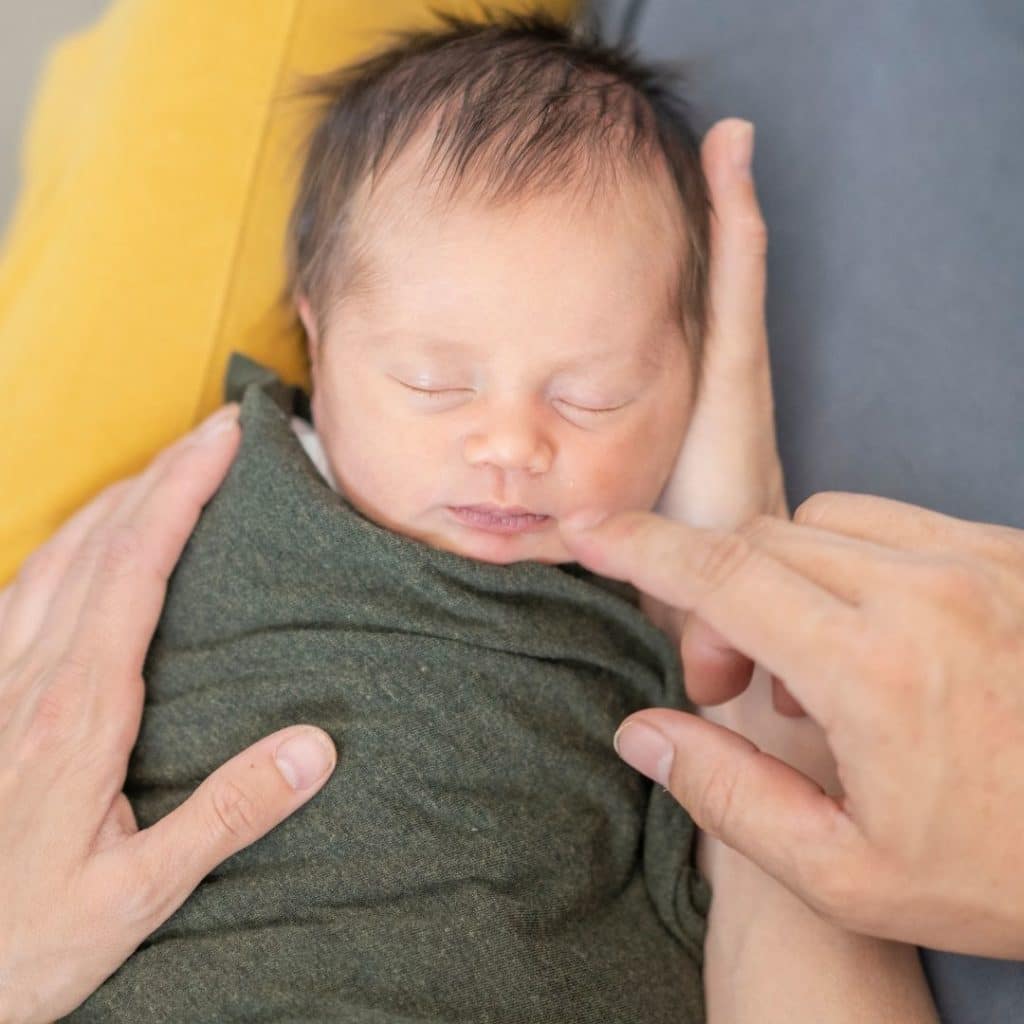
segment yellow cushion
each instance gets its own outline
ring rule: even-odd
[[[283,236],[308,124],[308,108],[281,100],[299,73],[322,72],[379,45],[388,29],[433,22],[429,6],[473,16],[481,9],[475,0],[348,0],[116,0],[97,25],[57,46],[45,70],[22,153],[23,188],[0,259],[0,587],[60,522],[108,483],[139,470],[153,455],[219,405],[222,375],[230,350],[239,349],[296,383],[305,383],[301,332],[283,297],[284,281]],[[562,17],[570,17],[576,0],[549,0],[541,5]],[[537,6],[536,0],[504,0],[514,10]]]

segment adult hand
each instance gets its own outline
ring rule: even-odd
[[[754,125],[731,117],[714,124],[705,135],[701,147],[701,159],[711,202],[708,330],[704,338],[693,412],[672,474],[655,508],[659,514],[692,526],[728,529],[764,513],[788,518],[781,463],[777,449],[768,342],[764,312],[767,232],[757,199],[752,170]],[[729,686],[749,681],[754,666],[697,616],[674,615],[649,599],[643,604],[650,617],[671,634],[681,635],[681,654],[687,680],[723,680]],[[776,703],[783,711],[793,708],[776,686]]]
[[[305,802],[323,785],[336,760],[333,743],[322,730],[295,725],[266,737],[218,768],[179,808],[141,832],[122,788],[143,709],[143,661],[163,604],[167,581],[205,503],[221,483],[239,443],[238,406],[228,406],[193,434],[161,454],[142,475],[108,488],[27,561],[17,579],[0,593],[0,1020],[6,1022],[51,1021],[75,1008],[161,924],[217,864],[266,833]]]
[[[676,711],[651,709],[627,718],[617,738],[620,752],[630,764],[668,786],[701,827],[750,858],[824,914],[851,929],[943,949],[1024,959],[1024,880],[1019,869],[1024,825],[1024,532],[1005,527],[970,523],[885,499],[828,493],[814,497],[797,511],[794,523],[764,516],[733,532],[696,530],[643,513],[616,515],[588,528],[563,523],[565,541],[578,560],[598,573],[628,581],[675,607],[692,609],[738,649],[781,678],[827,735],[844,793],[839,799],[728,729]]]

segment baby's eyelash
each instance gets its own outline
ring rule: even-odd
[[[628,401],[615,406],[603,407],[589,407],[570,402],[561,398],[562,403],[576,410],[589,413],[608,413],[620,410],[630,403]]]
[[[471,389],[461,388],[440,388],[436,389],[424,388],[408,384],[402,381],[397,382],[405,388],[419,394],[435,397],[448,393],[466,391]]]
[[[429,399],[437,399],[445,395],[456,393],[472,392],[473,388],[426,388],[410,384],[397,378],[392,378],[404,388],[417,394],[425,396]],[[565,399],[555,399],[556,402],[579,412],[599,415],[615,412],[630,404],[631,399],[614,406],[600,407],[590,407],[571,402]]]

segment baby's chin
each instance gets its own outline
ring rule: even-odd
[[[433,546],[481,562],[491,562],[496,565],[511,565],[517,562],[544,562],[554,565],[573,560],[558,536],[558,526],[552,525],[550,531],[551,536],[534,534],[509,536],[480,533],[476,536],[462,537],[451,535],[444,535],[429,541]]]
[[[524,561],[532,561],[551,564],[567,563],[574,560],[562,542],[556,523],[553,519],[551,525],[540,532],[513,534],[496,534],[467,527],[463,528],[456,527],[450,531],[418,535],[410,531],[411,535],[431,546],[479,561],[495,564],[512,564]]]

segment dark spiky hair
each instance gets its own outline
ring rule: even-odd
[[[332,308],[360,276],[351,232],[354,194],[365,181],[372,186],[428,123],[437,125],[426,164],[450,195],[470,179],[488,200],[499,203],[545,192],[614,189],[624,172],[646,173],[662,158],[679,195],[685,235],[680,241],[677,293],[671,297],[681,326],[697,353],[706,328],[709,233],[709,204],[697,139],[678,89],[679,75],[639,62],[632,53],[542,13],[518,14],[486,11],[480,21],[438,12],[438,28],[397,33],[391,45],[365,59],[313,80],[302,91],[324,105],[309,145],[287,236],[291,293],[306,296],[322,331]]]

